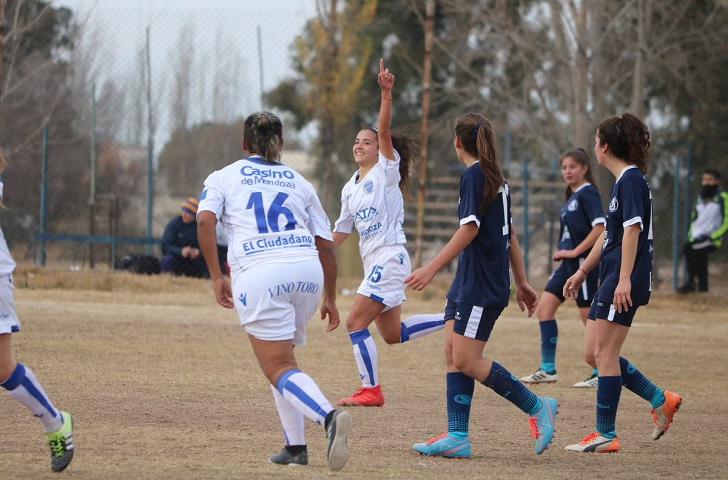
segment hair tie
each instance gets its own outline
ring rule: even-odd
[[[477,122],[476,125],[473,130],[473,134],[477,139],[478,132],[480,127],[486,123],[483,122]]]

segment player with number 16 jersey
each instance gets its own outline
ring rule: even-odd
[[[348,456],[347,438],[351,423],[350,413],[334,409],[311,377],[299,369],[292,347],[304,344],[307,325],[315,311],[322,293],[324,298],[320,311],[322,319],[329,318],[327,331],[332,331],[340,324],[336,304],[336,262],[328,219],[311,184],[295,171],[280,162],[283,147],[282,124],[278,116],[270,112],[258,112],[249,116],[244,123],[243,148],[251,155],[207,176],[198,211],[198,240],[209,269],[216,300],[223,307],[236,309],[262,371],[270,383],[286,442],[282,450],[268,459],[271,463],[285,465],[307,465],[308,459],[304,430],[304,416],[325,427],[328,438],[327,461],[331,470],[337,471],[345,466]],[[228,261],[231,271],[232,288],[223,276],[217,256],[216,228],[220,218],[228,240]]]
[[[220,213],[228,238],[228,261],[232,272],[240,268],[254,267],[262,263],[279,262],[292,262],[318,257],[314,242],[315,235],[331,240],[329,221],[311,184],[293,169],[279,162],[271,163],[258,156],[251,156],[210,174],[205,183],[200,208]],[[256,222],[245,220],[252,215]]]

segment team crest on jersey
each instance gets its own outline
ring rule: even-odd
[[[575,199],[569,203],[569,204],[567,208],[570,212],[576,211],[578,207],[578,201]]]
[[[373,182],[370,180],[369,180],[364,183],[363,187],[366,192],[367,193],[371,193],[373,190]]]
[[[616,197],[615,197],[610,201],[609,208],[609,212],[614,212],[618,209],[619,205],[618,201]]]

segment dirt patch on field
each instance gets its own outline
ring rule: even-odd
[[[640,309],[623,354],[660,386],[683,394],[684,404],[668,433],[656,443],[651,440],[652,423],[648,404],[624,389],[617,421],[623,451],[615,455],[578,455],[562,450],[593,429],[595,390],[570,388],[590,371],[580,360],[582,329],[575,306],[565,305],[559,312],[558,384],[534,387],[537,393],[557,397],[560,403],[556,439],[544,455],[535,456],[526,415],[485,387],[476,385],[471,426],[473,457],[466,461],[418,456],[409,446],[443,432],[446,426],[442,332],[403,345],[387,346],[373,333],[379,349],[380,375],[387,403],[383,408],[352,408],[351,459],[344,470],[335,474],[326,469],[324,428],[307,422],[310,466],[298,468],[270,465],[266,458],[279,450],[284,442],[270,392],[234,314],[215,305],[208,281],[198,280],[124,276],[105,279],[101,289],[90,286],[100,278],[46,277],[44,271],[26,269],[17,273],[16,304],[23,330],[13,338],[17,358],[32,368],[57,406],[74,414],[77,455],[63,478],[168,479],[252,478],[441,479],[447,478],[554,479],[605,476],[612,478],[723,478],[727,473],[725,424],[728,402],[724,360],[728,345],[727,298],[711,295],[682,297],[658,292],[650,306]],[[0,395],[3,428],[0,437],[0,478],[59,478],[48,470],[48,452],[39,423],[8,395]],[[314,317],[308,328],[308,346],[296,350],[301,368],[312,376],[332,402],[353,392],[359,378],[344,327],[326,335],[323,323]],[[519,376],[532,372],[539,364],[538,324],[511,306],[498,322],[485,353]],[[444,283],[430,292],[409,295],[404,314],[442,311]],[[341,295],[338,301],[344,317],[353,297]],[[357,282],[343,282],[342,288],[354,289]]]

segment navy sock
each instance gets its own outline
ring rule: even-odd
[[[650,402],[653,408],[659,407],[664,401],[664,391],[658,387],[646,377],[632,364],[626,358],[620,357],[619,360],[622,379],[624,387],[633,392],[642,398]]]
[[[489,374],[483,382],[484,385],[492,389],[498,394],[512,403],[527,414],[532,415],[541,407],[539,398],[527,388],[515,377],[501,365],[494,361]]]
[[[558,327],[555,319],[549,319],[551,320],[540,321],[539,323],[541,336],[541,353],[542,359],[540,368],[549,373],[555,373],[555,357],[558,338]]]
[[[596,431],[606,438],[614,438],[616,434],[615,424],[617,411],[622,387],[622,376],[600,376],[597,391],[596,426]]]
[[[471,405],[475,382],[474,379],[460,372],[449,372],[446,374],[447,394],[447,407],[448,433],[455,434],[462,436],[467,436],[469,431],[469,420]]]

